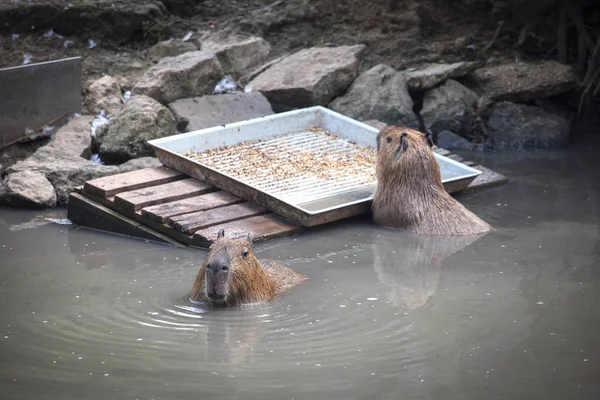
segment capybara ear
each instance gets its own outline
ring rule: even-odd
[[[407,150],[408,146],[408,142],[407,135],[408,135],[405,131],[401,136],[401,142],[402,150],[405,151]]]
[[[376,138],[376,146],[378,152],[380,148],[380,141],[382,134],[382,130],[380,130],[377,135]]]
[[[254,237],[254,236],[250,231],[247,236],[247,241],[251,244],[252,244]]]
[[[433,147],[433,134],[431,130],[429,129],[428,128],[425,134],[424,133],[425,139],[426,141],[429,146],[429,147]]]
[[[218,231],[217,240],[223,238],[225,235],[224,228],[222,228]]]

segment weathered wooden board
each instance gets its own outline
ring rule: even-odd
[[[217,189],[210,185],[193,178],[186,179],[150,187],[120,193],[115,196],[114,202],[117,206],[126,210],[133,211],[138,211],[145,207],[151,206],[204,194],[217,190]]]
[[[159,233],[96,202],[77,193],[71,193],[69,196],[69,206],[67,212],[67,218],[77,225],[104,231],[110,231],[127,236],[133,237],[170,244],[179,247],[184,247],[182,244],[165,235]]]
[[[162,223],[166,223],[170,217],[217,208],[234,204],[245,202],[246,201],[225,191],[217,191],[212,193],[180,200],[170,202],[144,208],[141,211],[142,215],[152,220]]]
[[[41,130],[46,126],[59,127],[65,123],[68,117],[81,112],[82,105],[81,98],[81,57],[70,58],[5,68],[0,69],[0,149]]]
[[[268,210],[255,204],[246,202],[246,203],[237,204],[198,212],[171,217],[168,224],[180,232],[188,234],[192,234],[201,229],[208,228],[212,226],[217,225],[250,217],[268,213]]]
[[[257,216],[222,224],[216,225],[197,231],[193,236],[199,236],[211,243],[215,241],[218,233],[219,229],[224,228],[227,238],[245,238],[251,232],[254,236],[254,241],[262,241],[268,238],[280,236],[297,232],[304,228],[293,223],[274,213],[271,213],[263,215]]]
[[[189,177],[175,170],[162,166],[159,167],[143,169],[115,175],[103,177],[88,181],[84,183],[84,191],[93,195],[103,197],[109,197],[123,192],[135,190],[158,185],[185,179]]]

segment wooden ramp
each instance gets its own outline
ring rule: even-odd
[[[68,218],[75,224],[101,230],[170,244],[181,247],[188,246],[207,248],[215,240],[219,229],[224,228],[228,237],[241,238],[252,232],[257,241],[292,233],[306,229],[258,205],[244,200],[201,181],[190,177],[167,167],[161,166],[101,178],[89,181],[69,195]],[[443,149],[435,147],[434,151],[468,165],[483,172],[469,186],[467,190],[493,186],[508,182],[505,176],[468,161]]]
[[[206,248],[215,240],[219,229],[224,228],[228,237],[235,238],[245,237],[249,231],[253,233],[257,241],[272,237],[295,232],[301,229],[299,225],[292,223],[262,207],[239,198],[196,179],[187,176],[169,168],[161,166],[105,177],[89,181],[69,195],[68,218],[75,224],[180,246],[185,245]]]

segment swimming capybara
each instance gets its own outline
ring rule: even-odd
[[[424,133],[404,127],[387,126],[377,134],[377,158],[376,171],[378,182],[372,205],[373,219],[376,224],[421,234],[436,235],[466,235],[484,233],[492,230],[491,226],[479,218],[446,192],[442,184],[440,168],[431,148],[433,144],[430,132]]]
[[[292,287],[307,279],[304,275],[295,272],[287,267],[272,260],[258,260],[253,253],[252,240],[252,234],[248,234],[247,239],[226,239],[224,230],[220,228],[216,240],[212,245],[195,280],[190,298],[193,301],[203,301],[216,306],[227,306],[268,301]]]

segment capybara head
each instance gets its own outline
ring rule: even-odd
[[[247,239],[241,240],[237,240],[226,238],[223,228],[218,231],[217,240],[213,243],[203,265],[205,269],[204,273],[205,281],[205,293],[208,300],[216,304],[228,302],[228,298],[238,289],[235,287],[236,277],[239,277],[245,268],[260,268],[258,261],[253,254],[252,243],[252,233],[248,234]]]
[[[378,133],[377,138],[377,169],[378,179],[388,176],[409,177],[416,177],[422,179],[428,179],[441,180],[439,167],[432,150],[433,144],[431,130],[424,134],[415,130],[403,127],[391,126],[387,126]]]

